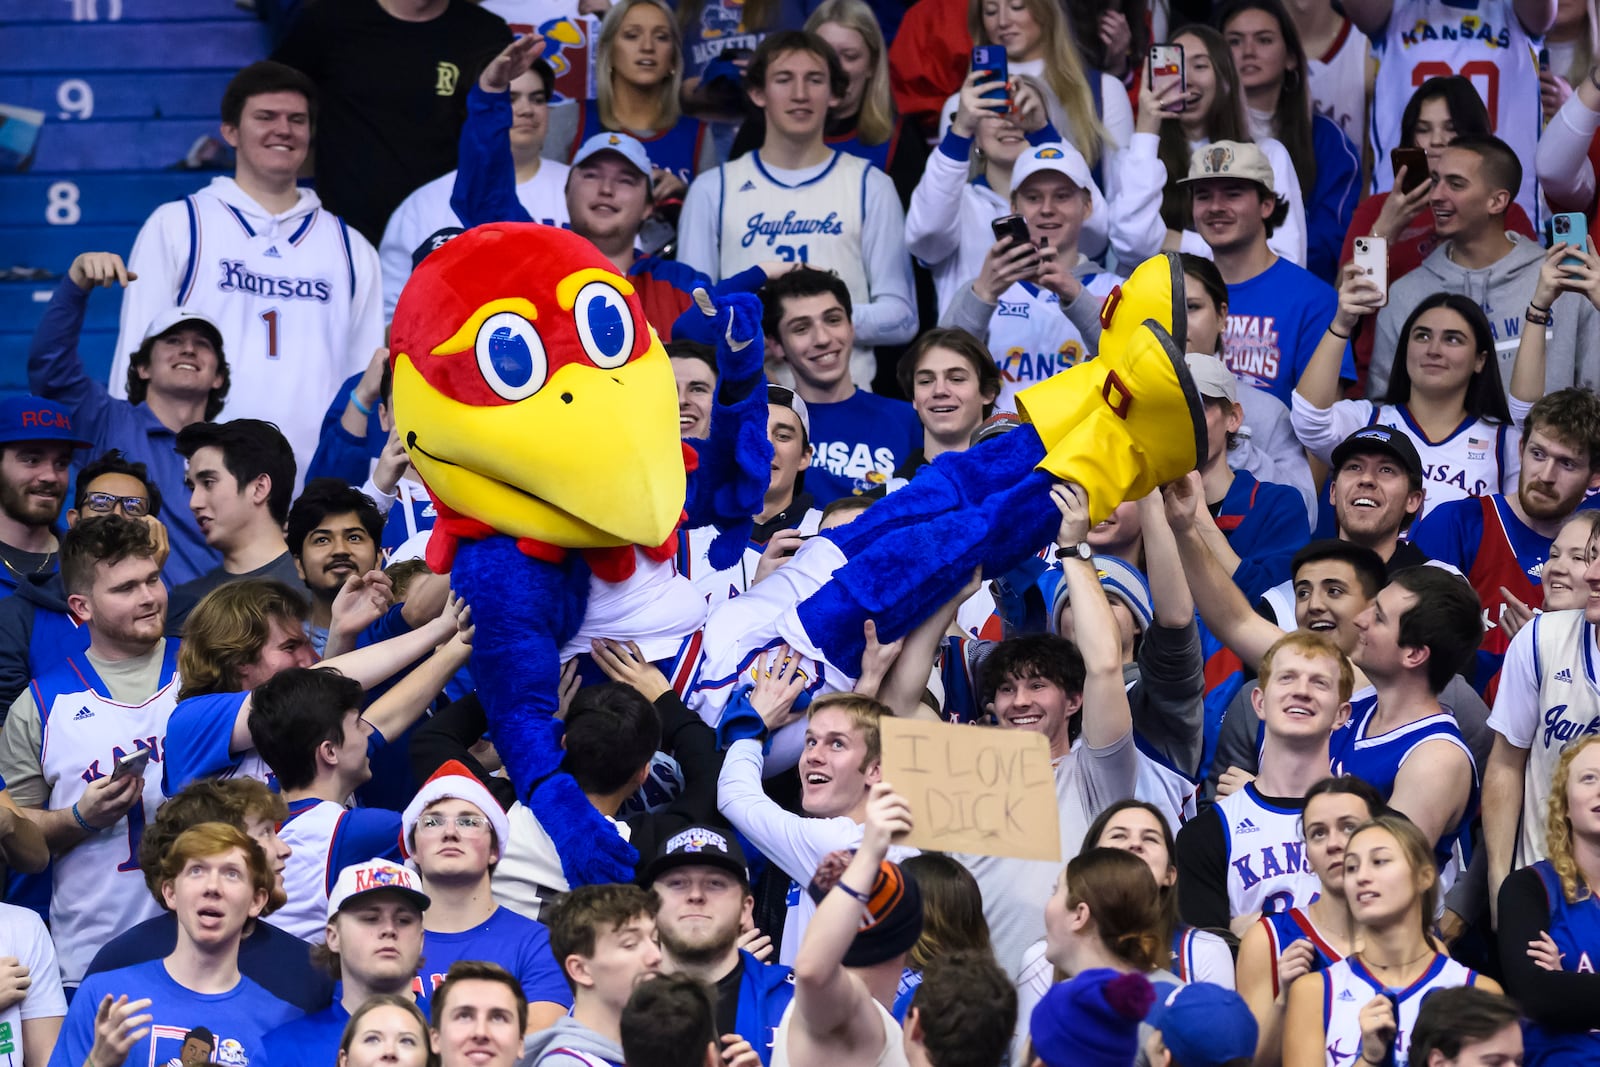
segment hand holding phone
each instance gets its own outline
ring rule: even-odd
[[[1397,182],[1401,169],[1405,170],[1404,184],[1399,187],[1399,191],[1404,195],[1431,181],[1431,168],[1426,154],[1423,149],[1412,147],[1399,147],[1391,150],[1391,163]]]
[[[1352,261],[1366,279],[1372,282],[1382,293],[1382,300],[1378,306],[1387,305],[1388,275],[1388,243],[1385,238],[1372,236],[1354,238]]]
[[[990,225],[996,241],[1015,245],[1032,245],[1031,236],[1026,221],[1019,215],[1013,214],[994,219]]]
[[[1575,212],[1555,214],[1551,220],[1551,244],[1562,243],[1571,248],[1586,249],[1588,237],[1588,220],[1584,214]],[[1561,267],[1574,267],[1583,265],[1583,261],[1575,256],[1565,256],[1561,261]]]
[[[141,748],[118,759],[111,776],[114,781],[127,777],[142,776],[151,758],[151,750],[147,748]]]
[[[972,51],[972,71],[984,73],[979,82],[998,81],[1002,83],[1001,88],[988,90],[983,95],[982,99],[992,102],[994,110],[1003,112],[1009,105],[1009,92],[1005,85],[1009,79],[1006,51],[1002,45],[985,45],[974,47]]]
[[[1175,44],[1155,44],[1150,47],[1148,62],[1148,87],[1150,92],[1158,97],[1175,85],[1180,94],[1186,92],[1186,69],[1183,46]],[[1162,109],[1172,114],[1182,109],[1181,104],[1176,107],[1169,106]]]

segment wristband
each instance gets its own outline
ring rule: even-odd
[[[844,883],[841,876],[840,880],[836,883],[835,888],[864,905],[869,905],[870,901],[869,895],[855,890]]]
[[[1549,326],[1553,321],[1553,315],[1547,310],[1541,310],[1530,302],[1524,318],[1530,323],[1541,326]]]
[[[1325,331],[1339,339],[1349,340],[1352,334],[1340,333],[1330,324]]]
[[[73,816],[78,825],[87,832],[93,834],[99,833],[100,829],[89,824],[79,811],[78,805],[75,801],[70,810]]]
[[[1543,314],[1550,314],[1552,310],[1552,307],[1542,307],[1538,305],[1530,300],[1529,305],[1530,308]]]
[[[348,394],[349,402],[365,417],[370,417],[372,413],[372,408],[364,404],[360,401],[355,389],[353,387]]]

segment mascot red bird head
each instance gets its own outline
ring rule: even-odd
[[[453,513],[497,532],[566,549],[659,544],[669,538],[685,504],[686,474],[679,438],[675,384],[668,357],[645,317],[635,289],[590,242],[567,231],[533,224],[502,223],[476,227],[431,253],[409,278],[396,307],[390,339],[395,425],[416,469],[437,502]]]

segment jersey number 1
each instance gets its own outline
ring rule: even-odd
[[[279,313],[275,308],[262,313],[259,316],[266,326],[267,344],[267,359],[277,359],[279,355]]]

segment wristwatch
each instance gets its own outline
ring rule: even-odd
[[[1092,558],[1093,552],[1092,546],[1088,542],[1084,541],[1071,546],[1058,546],[1055,553],[1056,558],[1063,560],[1071,558],[1076,558],[1087,562]]]

